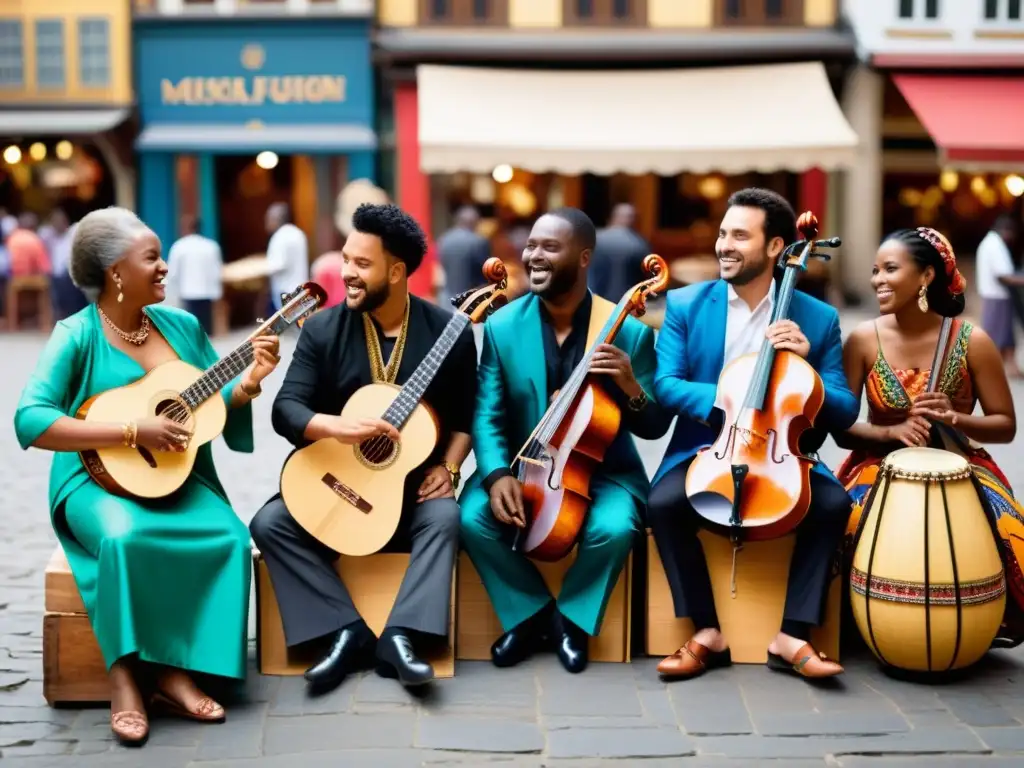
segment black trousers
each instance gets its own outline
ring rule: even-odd
[[[698,535],[701,519],[690,504],[685,493],[685,477],[692,459],[671,470],[650,491],[647,514],[673,596],[676,617],[690,617],[697,630],[719,627],[706,560]],[[838,482],[811,472],[811,508],[796,530],[796,540],[790,567],[783,623],[797,623],[810,626],[820,625],[830,572],[852,508],[852,499]]]
[[[194,299],[192,300],[183,300],[184,308],[198,319],[201,325],[208,335],[213,335],[213,301],[209,299]]]

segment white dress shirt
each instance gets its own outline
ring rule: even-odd
[[[270,289],[274,307],[279,309],[281,305],[281,293],[292,293],[297,287],[309,280],[309,263],[307,239],[303,231],[293,224],[284,224],[274,232],[270,239],[267,249],[267,264],[270,274]]]
[[[976,252],[976,270],[977,288],[979,296],[984,299],[1006,299],[1011,297],[1007,286],[1000,282],[999,278],[1014,274],[1015,270],[1011,254],[1004,240],[995,231],[990,231],[980,243]]]
[[[728,285],[728,301],[723,368],[742,355],[759,352],[765,339],[774,305],[776,284],[773,279],[768,293],[756,307],[751,309],[745,300],[739,297],[732,285]]]
[[[190,234],[179,239],[171,247],[168,253],[168,274],[166,282],[171,296],[176,300],[220,300],[223,290],[222,277],[222,254],[219,245],[213,240],[198,234]]]

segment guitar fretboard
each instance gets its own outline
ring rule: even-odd
[[[210,397],[217,393],[230,382],[247,369],[254,359],[254,353],[251,341],[245,340],[238,348],[206,370],[202,376],[180,394],[190,408],[194,409]]]
[[[470,318],[462,312],[456,312],[449,322],[440,336],[409,379],[403,386],[398,395],[382,416],[385,421],[400,429],[417,405],[447,356],[458,340],[462,332],[470,322]]]

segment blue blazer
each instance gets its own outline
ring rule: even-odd
[[[652,482],[656,483],[668,472],[714,441],[718,433],[711,425],[715,404],[718,380],[723,368],[728,299],[728,287],[725,281],[715,280],[672,290],[667,293],[665,318],[656,344],[657,361],[653,392],[660,405],[679,417],[664,458]],[[801,329],[810,343],[808,361],[821,376],[825,392],[824,402],[815,424],[815,430],[823,432],[845,432],[859,417],[859,402],[849,388],[842,363],[842,339],[838,313],[833,307],[797,290],[791,302],[789,316]],[[821,462],[812,469],[834,479],[832,472]]]

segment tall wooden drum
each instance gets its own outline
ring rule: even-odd
[[[947,451],[923,447],[899,449],[886,457],[866,501],[857,538],[850,578],[852,612],[863,638],[883,665],[912,672],[944,672],[971,666],[987,652],[1002,622],[1006,598],[1004,571],[993,532],[970,466],[962,456]]]

